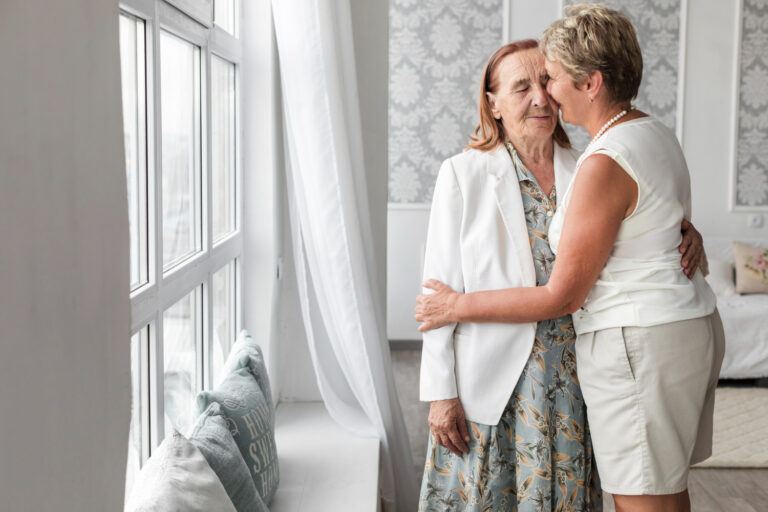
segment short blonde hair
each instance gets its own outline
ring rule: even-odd
[[[479,122],[467,145],[471,148],[482,151],[491,151],[504,142],[508,137],[500,119],[495,119],[492,113],[487,93],[497,94],[499,88],[497,68],[501,61],[506,57],[519,51],[538,48],[538,41],[531,39],[527,39],[506,44],[496,50],[491,56],[485,66],[479,91],[478,106]],[[558,118],[553,135],[554,141],[562,147],[570,148],[571,144],[568,136]]]
[[[600,71],[611,101],[621,103],[633,100],[637,95],[642,78],[643,63],[642,54],[633,25],[625,14],[611,9],[602,4],[590,4],[580,3],[567,8],[565,17],[555,22],[546,29],[541,39],[539,48],[548,60],[560,63],[566,71],[575,85],[581,84],[593,71]]]

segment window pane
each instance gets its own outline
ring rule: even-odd
[[[236,25],[235,0],[214,0],[214,23],[231,34],[236,36],[235,29]]]
[[[211,73],[212,113],[212,124],[211,128],[212,138],[212,233],[214,241],[231,232],[235,229],[235,132],[235,65],[212,55]]]
[[[164,32],[161,35],[162,168],[163,252],[163,268],[167,269],[201,249],[201,212],[202,208],[200,188],[201,163],[200,112],[201,97],[200,88],[200,48]]]
[[[195,396],[198,389],[197,378],[198,344],[199,330],[199,290],[195,290],[163,313],[163,344],[165,428],[165,435],[171,434],[173,428],[183,433],[192,424],[196,416],[195,403]]]
[[[145,72],[144,22],[125,15],[120,15],[120,42],[124,130],[130,237],[130,278],[132,291],[147,282],[147,199],[146,132]]]
[[[131,376],[132,390],[131,411],[126,478],[126,499],[130,494],[131,488],[141,467],[142,435],[142,415],[141,384],[144,368],[141,362],[141,347],[147,343],[148,337],[148,326],[131,337],[131,345],[130,349],[131,359]]]
[[[236,305],[235,282],[235,262],[233,261],[213,274],[212,281],[213,294],[212,305],[213,338],[212,347],[212,382],[218,383],[221,376],[221,370],[235,340],[236,333],[235,319]]]

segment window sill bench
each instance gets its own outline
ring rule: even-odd
[[[352,510],[359,512],[376,512],[379,508],[379,439],[355,437],[334,422],[321,402],[279,403],[276,412],[275,438],[280,468],[280,481],[278,489],[270,505],[270,512],[310,512]]]

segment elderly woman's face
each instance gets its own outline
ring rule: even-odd
[[[498,91],[489,97],[493,116],[501,120],[508,135],[512,140],[550,138],[554,131],[557,121],[557,106],[546,91],[546,86],[548,78],[542,54],[536,49],[528,49],[506,56],[498,66]]]

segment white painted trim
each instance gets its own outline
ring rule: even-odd
[[[167,5],[172,6],[180,12],[191,19],[207,28],[213,27],[213,0],[163,0]]]
[[[237,65],[241,64],[242,58],[242,45],[240,41],[219,27],[215,25],[210,32],[209,47],[214,54]]]
[[[565,0],[559,0],[559,16],[562,17],[564,16],[565,2]]]
[[[686,73],[687,41],[687,32],[688,10],[689,3],[688,0],[681,0],[680,11],[680,18],[678,56],[678,79],[677,102],[676,125],[676,134],[682,149],[685,149],[683,133],[683,129],[685,117],[685,95]]]
[[[151,456],[154,450],[160,443],[164,436],[164,363],[161,342],[163,331],[162,313],[156,311],[150,329],[150,344],[148,365],[149,377],[149,389],[150,399],[149,408],[150,412],[149,421],[150,436],[149,441],[149,455]]]
[[[153,59],[147,64],[147,69],[152,69],[152,77],[147,76],[147,87],[153,91],[153,99],[151,111],[152,123],[151,127],[153,152],[149,155],[153,170],[149,180],[151,190],[149,202],[155,206],[150,218],[150,253],[149,258],[152,269],[150,284],[154,286],[155,297],[160,295],[162,285],[163,251],[162,228],[162,160],[161,156],[162,140],[162,127],[160,83],[161,67],[159,5],[155,0],[154,11],[154,21],[152,25],[152,42],[150,50]],[[164,437],[164,363],[162,346],[163,330],[162,313],[157,307],[153,307],[151,312],[154,329],[150,329],[150,346],[148,366],[150,374],[149,384],[150,404],[150,457]]]
[[[210,31],[206,28],[197,23],[182,12],[170,4],[166,3],[162,0],[158,0],[157,6],[158,10],[157,16],[161,29],[171,33],[196,45],[201,47],[202,51],[208,43],[208,35]]]
[[[741,65],[741,56],[743,5],[743,0],[738,0],[735,21],[735,49],[734,51],[732,76],[733,80],[731,134],[731,164],[729,184],[729,212],[735,212],[742,208],[738,206],[736,201],[738,170],[738,146],[739,124],[740,87],[741,75],[740,71]]]
[[[512,32],[511,21],[512,23],[512,13],[511,15],[512,5],[511,7],[512,0],[504,0],[502,4],[502,37],[501,46],[509,42],[510,42],[510,35]]]
[[[139,377],[140,381],[140,402],[139,427],[141,431],[140,466],[150,457],[150,441],[151,437],[149,420],[150,416],[150,405],[152,402],[150,399],[150,377],[149,368],[145,368],[150,358],[150,347],[153,325],[148,325],[142,332],[139,336],[139,351],[140,371]]]
[[[420,210],[429,211],[431,208],[431,203],[397,203],[390,202],[388,205],[388,211],[414,210]]]

